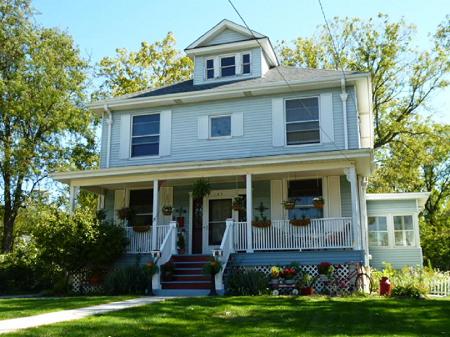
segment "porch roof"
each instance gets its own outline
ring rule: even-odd
[[[365,176],[369,176],[372,169],[373,155],[371,148],[356,150],[336,151],[291,155],[259,157],[225,160],[203,161],[137,166],[120,167],[112,168],[54,173],[50,176],[55,180],[72,186],[91,187],[114,184],[146,182],[156,179],[158,180],[200,178],[223,176],[229,176],[249,174],[262,174],[309,171],[313,170],[320,171],[324,170],[341,169],[354,166],[358,174]],[[95,191],[95,187],[89,189]]]

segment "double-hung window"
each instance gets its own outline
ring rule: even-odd
[[[160,114],[152,114],[150,115],[139,115],[133,116],[132,123],[132,132],[131,153],[131,157],[159,155],[160,122]]]
[[[153,200],[153,189],[140,189],[138,190],[129,190],[129,208],[133,211],[133,215],[129,224],[133,226],[136,225],[152,225]]]
[[[210,79],[214,78],[214,59],[207,59],[206,62],[206,78],[208,79]]]
[[[236,63],[235,56],[232,56],[228,57],[223,57],[220,59],[221,65],[221,76],[223,77],[232,76],[236,75]]]
[[[227,116],[214,116],[210,117],[210,138],[228,137],[231,136],[231,116],[229,115]]]
[[[319,102],[317,97],[311,97],[313,98],[291,99],[285,101],[286,121],[286,135],[287,145],[296,145],[320,143],[319,111]]]
[[[323,218],[323,208],[314,208],[313,198],[322,196],[322,179],[318,179],[294,180],[288,182],[288,199],[291,201],[295,201],[295,208],[289,210],[289,219],[318,218]]]
[[[411,215],[406,215],[402,216],[393,216],[394,224],[394,230],[395,246],[415,246],[413,219]]]
[[[369,243],[369,245],[374,246],[388,246],[389,244],[388,236],[387,217],[383,216],[369,216],[368,219]]]
[[[250,64],[250,54],[243,54],[242,57],[242,73],[245,74],[250,74],[250,69],[251,71]]]

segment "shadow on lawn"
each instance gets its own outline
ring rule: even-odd
[[[169,300],[165,302],[91,318],[80,321],[61,324],[28,331],[19,336],[34,336],[38,335],[55,336],[158,336],[203,336],[207,337],[238,336],[354,336],[407,335],[412,336],[435,335],[444,336],[450,334],[448,315],[450,311],[450,301],[429,301],[349,298],[345,299],[270,297],[226,297],[224,298],[192,298]]]

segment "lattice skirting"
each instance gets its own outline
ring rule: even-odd
[[[87,273],[88,272],[84,271],[72,275],[71,278],[71,282],[72,292],[76,294],[98,294],[103,292],[103,288],[101,284],[91,284],[88,279]]]
[[[271,269],[273,265],[261,265],[247,266],[235,265],[231,260],[229,264],[228,264],[224,274],[224,278],[225,288],[227,285],[227,279],[231,273],[237,272],[250,269],[262,272],[269,278]],[[349,275],[353,275],[357,266],[354,264],[336,264],[335,266],[334,277],[338,280],[348,279]],[[317,278],[314,287],[316,293],[328,294],[333,293],[337,290],[331,288],[336,286],[325,279]],[[300,269],[303,273],[307,273],[314,277],[319,275],[317,265],[300,265]],[[355,277],[352,281],[341,285],[340,291],[349,293],[358,289],[353,288]],[[286,288],[279,289],[279,294],[285,294],[287,295],[292,293],[292,289]],[[296,276],[295,281],[297,282],[301,274]],[[287,266],[279,266],[282,267],[289,267]]]

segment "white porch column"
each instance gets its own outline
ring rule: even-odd
[[[178,236],[177,227],[177,222],[175,221],[171,221],[169,225],[170,227],[169,231],[170,230],[172,231],[171,240],[171,255],[176,255],[177,253],[177,240]]]
[[[368,181],[366,177],[359,177],[359,181],[360,205],[361,232],[362,248],[364,251],[364,265],[367,266],[369,265],[369,257],[368,234],[368,226],[367,211],[366,196],[366,192]]]
[[[354,249],[361,249],[361,238],[360,234],[361,232],[360,211],[359,207],[358,186],[357,177],[355,167],[350,167],[345,169],[346,177],[350,184],[351,193],[352,215],[353,240]]]
[[[246,178],[246,207],[247,229],[247,250],[245,250],[249,253],[253,253],[252,231],[253,208],[252,193],[252,175],[247,173]]]
[[[152,235],[152,250],[160,249],[157,246],[157,233],[156,229],[158,224],[158,220],[159,200],[159,196],[158,189],[159,183],[157,179],[156,178],[153,182],[153,208]]]
[[[80,187],[76,186],[70,185],[69,196],[69,212],[72,214],[74,211],[77,205],[77,200],[79,195]]]

